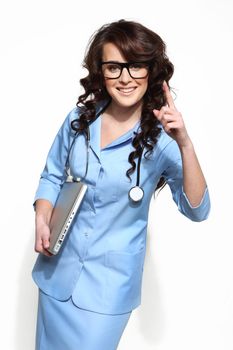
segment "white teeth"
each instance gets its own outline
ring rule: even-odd
[[[135,90],[135,88],[119,88],[118,87],[119,91],[127,93],[131,92]]]

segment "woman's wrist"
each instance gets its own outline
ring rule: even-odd
[[[48,225],[49,224],[53,208],[51,203],[49,201],[42,199],[38,199],[35,204],[36,212],[35,221],[36,219],[36,225],[37,227],[40,226]]]
[[[42,227],[45,225],[48,225],[50,220],[50,219],[49,215],[41,214],[42,213],[37,213],[35,217],[36,226],[37,228]]]

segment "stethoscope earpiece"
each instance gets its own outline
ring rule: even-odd
[[[134,202],[140,202],[142,199],[144,195],[144,193],[143,189],[139,186],[135,186],[131,188],[128,193],[129,194],[129,198]]]

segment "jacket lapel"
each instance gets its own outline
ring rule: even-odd
[[[93,120],[95,121],[91,123],[90,128],[90,145],[92,149],[98,158],[100,159],[100,133],[101,121],[99,116],[98,115],[97,119]]]

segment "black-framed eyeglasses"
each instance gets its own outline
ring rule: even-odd
[[[108,79],[117,79],[121,76],[123,68],[126,68],[130,76],[134,79],[142,79],[147,77],[149,72],[150,62],[146,61],[136,62],[131,62],[123,63],[115,61],[103,61],[105,62],[101,62],[102,70],[104,77]]]

